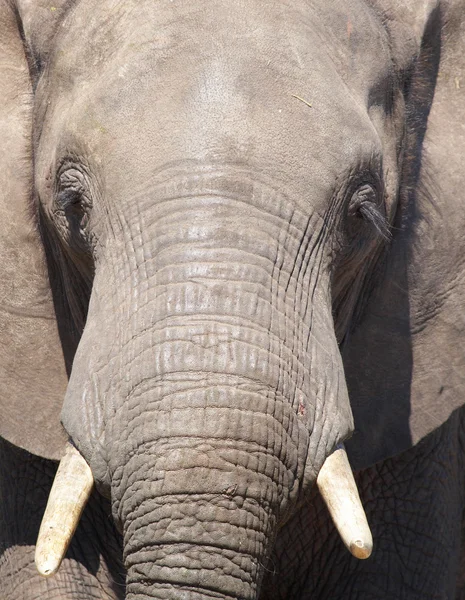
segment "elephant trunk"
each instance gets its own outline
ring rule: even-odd
[[[152,597],[177,597],[173,590],[190,598],[212,597],[246,599],[256,599],[264,569],[269,567],[267,558],[277,529],[277,524],[296,501],[305,477],[308,431],[287,399],[258,379],[259,368],[255,372],[256,380],[245,376],[245,367],[250,368],[253,360],[247,357],[247,348],[231,342],[229,362],[244,362],[243,373],[214,373],[214,367],[200,371],[191,358],[191,372],[171,372],[157,384],[153,377],[143,382],[130,393],[120,415],[121,420],[128,424],[129,436],[113,446],[109,463],[112,474],[111,491],[114,515],[123,528],[128,597],[134,599]],[[164,349],[172,358],[184,363],[182,345],[175,342],[165,344]],[[207,346],[216,347],[211,334]]]
[[[297,384],[285,359],[285,349],[275,350],[268,332],[261,332],[237,318],[235,326],[217,319],[205,321],[189,318],[186,324],[166,322],[149,349],[157,367],[152,373],[146,364],[136,366],[143,353],[132,349],[133,361],[126,374],[131,382],[125,400],[106,429],[106,435],[111,441],[108,459],[114,515],[123,527],[128,599],[186,597],[203,599],[211,597],[251,600],[257,598],[264,570],[270,568],[268,557],[279,523],[285,519],[314,479],[327,453],[325,447],[337,442],[328,438],[339,430],[320,415],[310,392],[311,382]],[[334,399],[334,392],[330,391],[335,373],[329,369],[326,384],[328,398]],[[148,348],[143,336],[155,337],[153,330],[139,336],[137,343]]]
[[[219,451],[207,439],[199,440],[196,446],[164,450],[162,460],[149,453],[137,461],[139,469],[134,473],[134,465],[130,464],[131,478],[118,505],[118,513],[124,524],[124,556],[127,569],[127,598],[132,599],[187,597],[193,599],[203,599],[212,597],[251,600],[256,598],[264,568],[270,568],[267,560],[276,527],[276,504],[279,493],[278,487],[271,477],[257,474],[258,464],[243,465],[247,451],[244,444],[239,452],[231,446],[227,451]],[[257,451],[251,443],[249,450],[252,464]]]
[[[182,589],[185,597],[255,598],[276,529],[308,492],[328,454],[351,432],[352,419],[331,312],[330,276],[324,241],[328,226],[316,215],[310,217],[274,190],[234,175],[212,174],[188,179],[171,177],[168,190],[157,191],[158,202],[144,200],[128,204],[118,222],[127,224],[121,231],[115,223],[97,264],[86,327],[75,358],[63,412],[63,423],[90,465],[99,486],[111,493],[114,514],[124,530],[129,598],[173,597],[173,588]]]

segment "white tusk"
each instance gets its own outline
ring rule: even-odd
[[[344,446],[340,445],[333,454],[327,457],[321,469],[317,479],[317,485],[338,531],[344,543],[354,557],[361,559],[366,559],[371,555],[373,544],[372,536],[360,498]]]
[[[49,497],[47,505],[38,536],[35,554],[35,562],[39,573],[47,578],[57,572],[64,557],[79,522],[80,517],[89,498],[94,483],[92,473],[90,468],[78,450],[68,442],[65,454],[60,462]]]

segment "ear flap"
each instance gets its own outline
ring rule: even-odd
[[[414,43],[415,34],[422,30],[420,47],[405,85],[407,112],[407,132],[404,150],[400,204],[392,242],[377,288],[373,291],[363,320],[347,339],[343,349],[344,362],[355,423],[354,437],[346,443],[353,467],[362,468],[406,450],[445,422],[465,401],[465,196],[465,172],[463,161],[465,154],[465,12],[460,2],[417,2],[393,3],[391,13],[386,7],[390,2],[383,3],[388,25],[397,37],[393,45],[404,49]],[[409,41],[402,43],[402,31]]]
[[[18,18],[8,1],[0,0],[0,258],[0,435],[12,443],[32,453],[51,459],[61,459],[66,438],[59,417],[67,382],[61,345],[59,340],[43,251],[32,215],[31,199],[33,173],[31,139],[32,117],[32,87]]]

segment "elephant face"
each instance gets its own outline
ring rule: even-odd
[[[327,24],[328,5],[314,12],[299,2],[283,15],[281,3],[254,4],[233,15],[222,2],[184,5],[180,19],[173,5],[95,3],[83,1],[65,19],[52,58],[37,90],[37,188],[39,217],[48,252],[62,329],[74,329],[80,339],[61,417],[66,429],[89,463],[102,492],[112,497],[115,518],[124,530],[130,593],[137,598],[145,579],[156,588],[171,585],[202,587],[233,597],[254,597],[262,563],[279,525],[306,496],[326,456],[351,433],[353,425],[338,344],[360,302],[365,280],[372,275],[395,208],[397,145],[391,134],[397,105],[389,60],[367,61],[355,72],[346,55],[360,63],[362,53],[386,55],[387,39],[374,12],[355,1],[356,23],[341,15]],[[210,559],[222,571],[219,577],[208,567]]]
[[[205,2],[125,2],[81,0],[63,14],[34,95],[35,206],[47,260],[60,334],[71,373],[62,413],[63,425],[89,464],[101,492],[112,498],[114,518],[123,530],[129,598],[168,597],[173,587],[197,599],[208,593],[221,598],[256,598],[266,558],[280,526],[306,498],[326,457],[354,430],[340,347],[356,324],[381,273],[399,203],[401,180],[406,171],[407,74],[411,75],[412,39],[396,46],[383,18],[371,3],[353,0],[342,10],[336,1],[248,3],[234,12],[224,0]]]

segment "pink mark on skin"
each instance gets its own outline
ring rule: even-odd
[[[303,401],[301,399],[299,402],[298,411],[298,415],[301,416],[305,416],[306,412],[306,409]]]
[[[353,27],[352,23],[350,19],[350,17],[348,17],[347,24],[347,31],[348,39],[350,40],[353,29]]]

